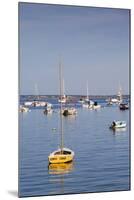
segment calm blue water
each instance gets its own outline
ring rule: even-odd
[[[78,106],[78,113],[76,117],[72,116],[64,117],[64,136],[65,146],[75,151],[75,157],[74,162],[62,165],[54,165],[48,166],[48,156],[52,151],[57,149],[60,141],[59,134],[59,116],[58,109],[51,115],[44,115],[42,109],[33,109],[28,113],[20,113],[19,157],[20,158],[19,165],[19,193],[21,197],[28,196],[47,195],[60,194],[77,193],[125,190],[129,190],[130,186],[129,183],[130,179],[129,162],[129,111],[120,111],[118,106],[104,107],[97,111],[85,109]],[[112,120],[123,120],[127,121],[127,129],[114,132],[108,128]],[[56,127],[56,130],[51,130]]]

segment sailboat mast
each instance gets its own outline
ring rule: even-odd
[[[88,80],[87,83],[87,101],[89,97],[88,96]]]
[[[37,100],[39,100],[39,95],[37,83],[35,85],[35,93],[37,96]]]
[[[63,139],[63,123],[62,108],[62,101],[60,101],[60,122],[61,128],[60,126],[61,131],[60,129],[61,135],[61,142],[60,147],[62,151],[63,149],[64,144]],[[59,68],[59,75],[60,89],[60,99],[62,99],[63,88],[63,84],[62,71],[62,65],[60,61]]]
[[[62,94],[64,97],[65,93],[65,90],[64,79],[63,80],[63,89]]]

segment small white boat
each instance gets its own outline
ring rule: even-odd
[[[62,104],[66,103],[67,99],[66,95],[65,94],[65,88],[64,79],[62,79],[62,90],[63,90],[61,95],[58,100],[59,103],[64,103]]]
[[[117,97],[115,98],[110,98],[106,101],[109,102],[106,104],[110,105],[114,104],[118,104],[122,103],[122,99],[123,101],[122,96],[122,90],[120,86],[117,94]]]
[[[113,121],[111,125],[110,126],[111,129],[121,128],[125,128],[127,125],[125,121]]]
[[[92,110],[96,110],[101,108],[101,104],[100,106],[96,101],[94,102],[92,102],[91,105],[90,103],[88,108]]]
[[[66,103],[67,99],[65,95],[62,95],[64,96],[60,96],[62,97],[58,99],[58,102],[61,103]]]
[[[33,105],[33,101],[26,101],[25,103],[24,101],[24,106],[32,106]]]
[[[52,104],[48,103],[46,103],[45,108],[44,112],[43,110],[44,114],[52,114],[53,113]]]
[[[25,107],[26,106],[33,107],[42,107],[46,106],[47,102],[41,101],[28,101],[24,102]]]
[[[80,98],[78,102],[79,103],[83,104],[85,102],[83,98]]]
[[[29,112],[29,108],[21,105],[20,108],[20,110],[18,111],[23,112]]]
[[[49,103],[48,102],[38,101],[34,101],[32,105],[34,107],[43,107],[48,105]],[[52,105],[51,103],[50,105]]]
[[[101,108],[101,105],[92,105],[91,109],[92,109],[96,110]]]
[[[86,101],[82,104],[83,108],[88,108],[92,109],[94,104],[94,102],[90,100],[88,101]]]
[[[65,116],[72,115],[76,115],[77,114],[77,110],[74,108],[65,108],[63,109],[62,109],[61,113]]]

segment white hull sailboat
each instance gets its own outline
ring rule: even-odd
[[[62,107],[62,102],[60,102],[60,121],[61,129],[60,127],[61,137],[60,148],[58,150],[54,151],[51,153],[50,154],[48,157],[49,163],[52,164],[61,163],[65,163],[73,161],[74,157],[74,153],[71,149],[67,148],[64,147],[64,141],[63,126],[63,122]],[[62,80],[62,69],[61,62],[59,68],[60,66],[60,97],[62,94],[63,89]]]
[[[92,105],[95,103],[89,99],[88,90],[88,80],[87,82],[87,95],[85,99],[83,105],[82,103],[83,108],[92,108]]]
[[[64,78],[62,81],[63,86],[63,90],[61,95],[59,99],[58,100],[59,103],[66,103],[67,99],[67,98],[65,94],[65,89],[64,82]]]
[[[122,90],[120,86],[119,87],[119,91],[118,89],[117,97],[115,98],[110,98],[106,101],[109,102],[106,104],[110,105],[114,104],[118,104],[122,103],[123,100],[122,95]]]

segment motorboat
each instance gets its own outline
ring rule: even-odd
[[[66,103],[67,99],[65,94],[61,96],[58,100],[59,103]]]
[[[120,110],[124,110],[129,109],[129,107],[128,103],[121,103],[119,106]]]
[[[32,106],[33,105],[33,101],[26,101],[25,103],[24,101],[24,106]]]
[[[62,114],[65,116],[72,115],[76,115],[77,114],[77,110],[76,109],[72,107],[73,108],[66,108],[62,109]]]
[[[90,103],[88,108],[92,110],[96,110],[101,108],[101,104],[100,106],[97,101],[93,102],[91,105]]]
[[[83,104],[85,102],[83,98],[80,98],[78,102],[79,103]]]
[[[110,126],[111,129],[121,128],[125,128],[127,125],[125,121],[113,121],[111,125]]]
[[[29,112],[29,108],[21,105],[19,111],[22,112]]]

